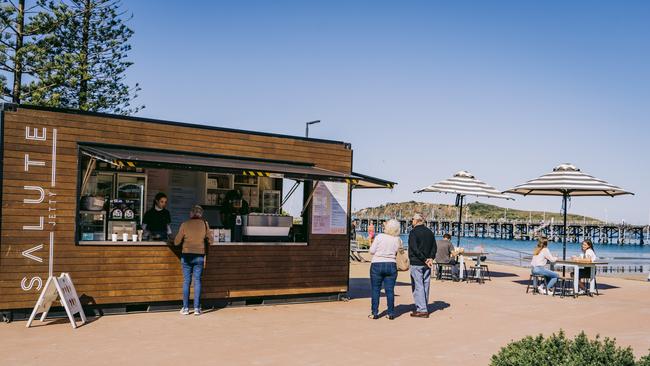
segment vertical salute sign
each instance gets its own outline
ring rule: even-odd
[[[44,320],[51,306],[58,298],[64,307],[72,324],[73,328],[77,328],[73,315],[79,313],[84,323],[86,320],[70,276],[65,273],[58,278],[53,275],[55,232],[57,223],[56,190],[57,136],[57,128],[52,129],[49,135],[47,127],[39,127],[25,126],[25,144],[37,144],[47,146],[48,136],[51,141],[50,172],[48,179],[26,179],[26,183],[23,187],[25,192],[22,204],[27,208],[34,207],[26,212],[41,212],[31,218],[34,222],[22,226],[22,231],[34,233],[44,232],[43,239],[49,239],[48,252],[48,278],[44,288],[42,277],[36,274],[29,277],[26,273],[21,280],[20,286],[23,291],[42,290],[36,305],[26,326],[30,326],[36,314],[43,313],[41,320]],[[25,151],[24,156],[24,173],[30,177],[38,167],[47,167],[47,161],[42,158],[35,158]],[[42,253],[45,244],[41,242],[21,252],[25,259],[38,263],[43,263]],[[50,185],[45,184],[49,180]]]
[[[24,153],[24,172],[27,176],[24,187],[25,195],[23,199],[23,203],[27,212],[39,212],[39,214],[28,217],[35,222],[21,226],[23,231],[32,233],[49,231],[46,241],[49,238],[48,253],[48,276],[53,276],[53,270],[54,245],[56,221],[56,194],[54,190],[56,186],[56,155],[57,129],[53,129],[49,137],[51,141],[51,155],[50,159],[51,175],[49,188],[42,179],[28,179],[34,175],[35,167],[46,167],[47,160],[36,159],[27,152]],[[37,128],[25,126],[25,143],[31,145],[35,144],[47,147],[48,131],[46,127]],[[20,284],[22,291],[41,290],[43,281],[40,275],[34,275],[24,274]],[[27,260],[38,263],[43,263],[42,251],[45,243],[40,243],[31,243],[35,245],[23,251],[22,256]]]

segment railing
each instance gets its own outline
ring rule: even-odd
[[[504,257],[512,259],[517,261],[519,267],[526,267],[532,258],[532,253],[516,250],[509,248],[494,245],[490,247],[501,249],[508,252],[508,254],[500,253],[497,255],[500,257]],[[498,260],[492,259],[493,261],[498,262]]]
[[[532,257],[532,253],[528,252],[520,251],[500,246],[490,246],[493,248],[497,248],[508,253],[509,254],[499,253],[497,258],[491,258],[491,260],[498,263],[500,262],[510,264],[515,264],[520,267],[529,267]],[[650,268],[650,263],[648,265],[638,264],[612,264],[596,266],[597,273],[604,274],[622,274],[626,273],[635,274],[643,274],[648,273],[648,269]],[[638,262],[639,258],[633,257],[617,257],[613,258],[604,258],[602,259],[619,260],[634,260]],[[501,258],[505,257],[511,259],[511,261],[498,260],[499,256]],[[648,263],[650,260],[648,257]]]

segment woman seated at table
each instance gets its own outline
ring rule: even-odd
[[[548,248],[548,239],[545,237],[540,237],[536,247],[533,252],[533,257],[531,263],[532,268],[531,273],[534,275],[546,276],[547,284],[546,292],[541,283],[538,287],[539,292],[543,294],[548,294],[548,291],[552,290],[559,276],[556,272],[550,270],[545,267],[548,262],[555,262],[559,259],[552,255]],[[534,286],[537,285],[535,280]]]
[[[593,248],[593,242],[589,239],[585,239],[582,243],[582,255],[578,258],[589,260],[590,262],[594,262],[598,259]],[[591,268],[579,268],[579,279],[591,279]],[[583,292],[585,291],[585,286],[581,281],[579,284],[580,291]],[[574,276],[573,272],[570,276]]]

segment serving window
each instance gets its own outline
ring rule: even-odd
[[[80,146],[79,199],[77,222],[77,240],[80,245],[165,245],[173,238],[181,223],[187,220],[192,206],[198,204],[202,206],[216,245],[251,244],[280,244],[305,245],[311,225],[311,203],[318,214],[314,216],[319,234],[329,230],[335,234],[347,225],[347,184],[342,176],[327,176],[330,172],[304,165],[282,167],[278,162],[262,164],[256,168],[273,168],[276,173],[251,168],[251,161],[227,161],[221,164],[223,157],[210,158],[204,155],[176,154],[144,150],[131,153],[122,149],[107,147],[88,147]],[[165,231],[155,230],[145,217],[148,210],[155,210],[156,217],[165,217],[153,206],[157,193],[165,193],[167,200],[165,209],[169,212],[169,224]],[[338,187],[338,204],[333,204],[321,187],[308,177],[316,179],[335,179],[339,183],[328,182],[329,187]],[[334,218],[322,213],[334,208]],[[276,172],[284,167],[289,173]],[[212,162],[208,167],[206,160]],[[148,153],[148,161],[144,159]]]

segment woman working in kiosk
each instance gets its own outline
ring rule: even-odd
[[[145,214],[143,218],[143,228],[145,235],[151,240],[167,240],[172,233],[170,223],[171,225],[171,217],[170,213],[166,208],[168,199],[165,193],[159,192],[155,197],[153,206]]]
[[[224,205],[224,221],[225,227],[231,230],[232,241],[237,242],[241,242],[243,239],[243,216],[248,214],[250,211],[248,202],[242,198],[243,196],[241,191],[237,189],[227,192]]]

